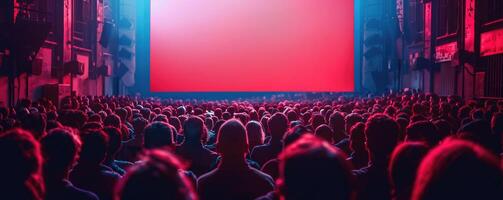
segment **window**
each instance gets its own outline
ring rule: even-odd
[[[74,18],[73,23],[73,28],[74,30],[73,35],[75,42],[76,45],[83,47],[88,47],[86,44],[90,38],[89,39],[90,34],[90,30],[89,28],[91,16],[91,0],[74,0],[74,4],[73,15]]]
[[[411,36],[414,37],[410,39],[415,42],[419,42],[423,40],[424,26],[424,8],[422,2],[422,0],[409,0],[409,15]]]
[[[486,0],[487,3],[484,5],[486,8],[487,9],[483,9],[487,11],[486,14],[484,21],[486,23],[492,22],[498,20],[503,19],[503,0]]]
[[[459,0],[440,0],[439,2],[438,19],[438,32],[437,36],[442,37],[457,33],[458,32],[459,22],[460,16],[459,18],[460,2]]]
[[[55,35],[56,25],[55,8],[55,0],[37,0],[39,1],[35,1],[35,5],[34,5],[33,9],[39,11],[32,14],[32,15],[36,16],[37,20],[49,23],[51,26],[51,28],[47,39],[50,40],[54,41],[56,40]]]

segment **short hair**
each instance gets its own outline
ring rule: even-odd
[[[199,117],[193,116],[191,116],[184,122],[183,127],[183,134],[185,138],[186,141],[190,140],[195,141],[200,141],[203,139],[201,138],[206,138],[207,130],[203,120]]]
[[[114,114],[111,114],[107,116],[104,121],[104,126],[112,126],[118,128],[122,127],[121,126],[121,119],[118,115]]]
[[[361,122],[358,122],[350,129],[350,133],[349,137],[350,141],[350,148],[354,151],[363,150],[361,151],[365,150],[365,136],[364,132],[365,128],[365,124]]]
[[[174,143],[173,135],[172,126],[167,123],[157,121],[159,122],[153,122],[147,126],[144,130],[144,147],[148,149],[152,149],[165,147],[173,145]]]
[[[309,134],[303,134],[301,138],[289,146],[279,155],[280,165],[279,192],[287,199],[351,199],[353,195],[353,190],[354,178],[351,172],[351,167],[343,152],[324,141],[320,140]]]
[[[396,122],[388,116],[383,114],[375,114],[370,117],[367,121],[365,125],[366,146],[370,154],[384,156],[390,155],[397,143],[399,131],[399,128]]]
[[[160,121],[164,122],[169,123],[169,120],[167,116],[163,114],[158,114],[158,116],[157,114],[153,120],[154,121]]]
[[[404,142],[397,146],[393,152],[391,158],[389,165],[389,172],[391,181],[395,191],[394,192],[396,196],[405,197],[402,199],[410,199],[411,192],[416,176],[417,169],[421,162],[428,152],[429,148],[425,143],[419,142]]]
[[[176,156],[166,151],[154,150],[149,152],[148,151],[143,161],[131,168],[119,183],[115,195],[115,199],[129,200],[144,199],[164,199],[187,200],[193,200],[197,199],[192,184],[187,179],[183,173],[183,166]]]
[[[43,155],[45,159],[44,166],[44,171],[51,174],[54,173],[67,173],[73,166],[77,160],[79,153],[81,149],[81,141],[77,134],[73,130],[69,128],[55,128],[50,131],[46,136],[42,138],[40,142]]]
[[[81,132],[82,150],[81,148],[79,163],[84,163],[82,162],[93,164],[98,164],[102,162],[105,158],[108,147],[108,143],[109,139],[108,135],[101,130],[97,129],[89,130]]]
[[[103,128],[103,131],[108,135],[109,139],[107,153],[107,155],[112,156],[114,156],[119,150],[122,144],[122,142],[121,131],[117,128],[110,126]]]
[[[87,120],[87,116],[83,111],[77,110],[64,110],[59,118],[60,121],[63,125],[78,129],[82,128],[82,127],[85,123]]]
[[[315,129],[315,135],[321,139],[325,140],[326,142],[333,143],[333,134],[334,134],[332,130],[328,125],[324,124],[323,124],[319,126]]]
[[[225,122],[221,127],[218,134],[217,139],[217,151],[225,156],[226,155],[242,155],[248,151],[248,140],[246,130],[243,124],[239,120],[235,119],[230,119]]]
[[[44,136],[46,129],[47,124],[47,120],[46,115],[42,113],[35,112],[27,115],[25,119],[23,120],[22,125],[23,129],[30,131],[34,136],[37,140]]]
[[[436,127],[432,122],[428,121],[418,121],[416,122],[410,123],[406,129],[406,135],[405,140],[407,141],[411,141],[426,142],[429,146],[434,146],[439,142],[441,138],[437,131]]]
[[[173,126],[177,132],[178,133],[181,129],[182,128],[180,120],[178,117],[173,116],[169,118],[169,124]]]
[[[463,126],[459,129],[457,134],[459,138],[473,142],[478,144],[494,153],[496,155],[500,154],[501,149],[501,145],[497,135],[492,132],[491,126],[489,121],[485,120],[475,120],[470,122]]]
[[[312,127],[314,130],[319,126],[323,124],[325,124],[325,117],[324,119],[323,115],[319,114],[314,114],[311,119],[311,123]]]
[[[423,160],[419,166],[413,192],[412,199],[416,200],[429,199],[500,199],[503,195],[501,188],[503,178],[501,168],[496,157],[483,148],[474,143],[460,140],[448,139],[432,150]]]
[[[14,129],[0,134],[0,159],[6,162],[0,165],[0,182],[2,195],[7,198],[11,197],[15,197],[19,199],[42,199],[44,188],[44,184],[42,180],[41,172],[42,158],[38,141],[37,142],[30,132],[19,129]],[[7,188],[4,186],[15,186]]]
[[[359,122],[363,122],[363,118],[360,114],[356,113],[352,113],[346,116],[344,122],[345,120],[345,126],[346,132],[348,132],[349,133],[353,125],[354,125]]]
[[[279,140],[281,140],[288,129],[289,122],[288,121],[287,117],[282,113],[278,112],[278,113],[273,114],[268,121],[268,125],[272,139]]]
[[[341,112],[334,112],[330,115],[329,120],[329,125],[332,129],[335,132],[339,132],[344,131],[345,127],[345,119]],[[315,128],[317,127],[312,127]]]
[[[14,183],[24,182],[34,175],[39,175],[42,162],[42,157],[40,151],[39,143],[35,139],[32,134],[21,129],[14,129],[0,134],[0,159],[7,162],[0,165],[0,182],[9,183],[9,182]]]

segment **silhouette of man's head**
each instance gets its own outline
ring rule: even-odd
[[[167,123],[163,122],[153,122],[147,126],[144,130],[144,147],[148,149],[162,148],[166,147],[170,147],[174,145],[173,130],[172,126]]]
[[[73,167],[77,160],[81,147],[81,142],[79,137],[74,133],[72,129],[64,128],[57,128],[50,131],[46,136],[41,139],[41,147],[45,162],[44,163],[44,170],[45,176],[52,176],[50,177],[44,177],[47,178],[57,178],[61,179],[66,177],[68,173]]]
[[[351,168],[343,152],[327,143],[309,134],[303,134],[301,138],[286,148],[279,156],[280,164],[280,177],[278,181],[280,194],[286,199],[351,199],[353,195],[353,176],[351,172]]]
[[[390,162],[389,167],[389,172],[392,184],[394,188],[394,192],[398,199],[410,199],[411,192],[413,187],[416,176],[417,169],[419,165],[424,157],[428,152],[429,148],[425,143],[419,142],[406,142],[397,146],[393,152]]]
[[[431,151],[423,160],[419,166],[415,183],[412,199],[416,200],[429,199],[502,199],[503,195],[503,181],[502,170],[497,158],[490,153],[485,149],[474,143],[466,141],[448,139]]]
[[[242,123],[236,119],[232,119],[225,122],[221,127],[218,134],[217,139],[217,151],[224,157],[241,157],[248,152],[248,140],[246,130]]]
[[[41,157],[39,144],[32,135],[31,133],[20,129],[14,129],[4,133],[0,133],[0,159],[6,162],[0,165],[0,182],[6,183],[10,182],[14,184],[22,183],[29,179],[31,176],[35,175],[39,172],[42,162],[42,157]]]
[[[457,134],[459,138],[467,140],[478,144],[494,153],[496,156],[501,152],[501,148],[499,140],[498,135],[494,134],[491,128],[490,122],[486,120],[475,120],[470,122],[463,126],[459,129]]]
[[[148,152],[142,162],[133,167],[128,171],[123,179],[119,182],[119,186],[116,192],[115,199],[130,200],[144,199],[161,200],[165,199],[184,200],[196,200],[197,197],[192,186],[185,176],[182,171],[183,167],[179,160],[173,155],[166,151],[155,150]]]
[[[368,119],[365,126],[366,146],[372,161],[378,161],[376,159],[387,159],[395,147],[397,143],[399,131],[399,128],[396,122],[388,116],[383,114],[375,114]],[[382,161],[387,161],[385,160],[379,160]]]
[[[22,122],[22,125],[23,129],[30,131],[34,136],[37,139],[39,139],[45,135],[47,122],[46,115],[41,113],[35,112],[34,112],[27,115]]]
[[[271,137],[272,140],[276,140],[277,141],[281,140],[288,129],[288,127],[289,123],[287,118],[283,113],[279,113],[279,112],[271,116],[269,120],[268,121],[268,127],[270,131]]]
[[[405,140],[408,141],[424,142],[431,146],[435,146],[440,140],[440,135],[439,135],[435,126],[432,122],[428,121],[416,121],[418,122],[414,122],[407,127],[406,132]]]
[[[206,138],[207,130],[203,120],[200,118],[195,116],[191,116],[186,120],[185,121],[183,125],[183,134],[185,138],[185,142],[200,143],[204,137],[205,138]]]
[[[44,185],[41,179],[41,173],[42,157],[40,151],[39,143],[35,139],[30,132],[19,129],[14,129],[0,134],[0,159],[5,162],[0,165],[0,192],[3,196],[1,197],[15,197],[15,199],[41,199],[44,191]]]
[[[333,134],[334,134],[332,130],[328,125],[324,124],[323,124],[319,126],[318,126],[315,131],[315,135],[321,139],[322,139],[329,143],[333,143]]]
[[[359,153],[366,152],[365,145],[365,136],[364,132],[365,128],[365,124],[361,122],[357,122],[350,130],[350,138],[349,136],[350,142],[350,147],[353,152],[357,152]]]
[[[114,114],[110,114],[112,115],[108,115],[105,119],[104,122],[104,126],[112,126],[116,128],[120,128],[121,126],[121,119],[118,115]]]
[[[108,135],[109,139],[107,152],[107,156],[111,157],[109,158],[114,158],[114,157],[117,153],[121,147],[122,144],[121,133],[119,129],[111,126],[107,127],[106,127],[103,129],[106,134]]]
[[[108,144],[109,138],[107,134],[101,130],[96,129],[92,130],[84,131],[81,133],[82,149],[80,153],[79,163],[86,164],[97,165],[101,163],[104,159],[106,155],[108,148]]]

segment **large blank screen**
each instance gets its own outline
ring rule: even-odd
[[[151,0],[150,37],[150,86],[152,92],[323,92],[349,92],[354,90],[354,0]]]

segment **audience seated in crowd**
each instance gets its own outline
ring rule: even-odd
[[[283,96],[267,99],[196,101],[118,96],[78,96],[62,98],[58,106],[46,98],[35,101],[22,99],[14,107],[0,107],[0,159],[4,161],[0,167],[0,199],[32,199],[36,200],[81,199],[182,199],[186,200],[209,199],[365,199],[503,199],[502,192],[503,101],[489,100],[465,100],[455,96],[442,97],[437,95],[409,91],[375,97],[323,96],[314,98]]]

